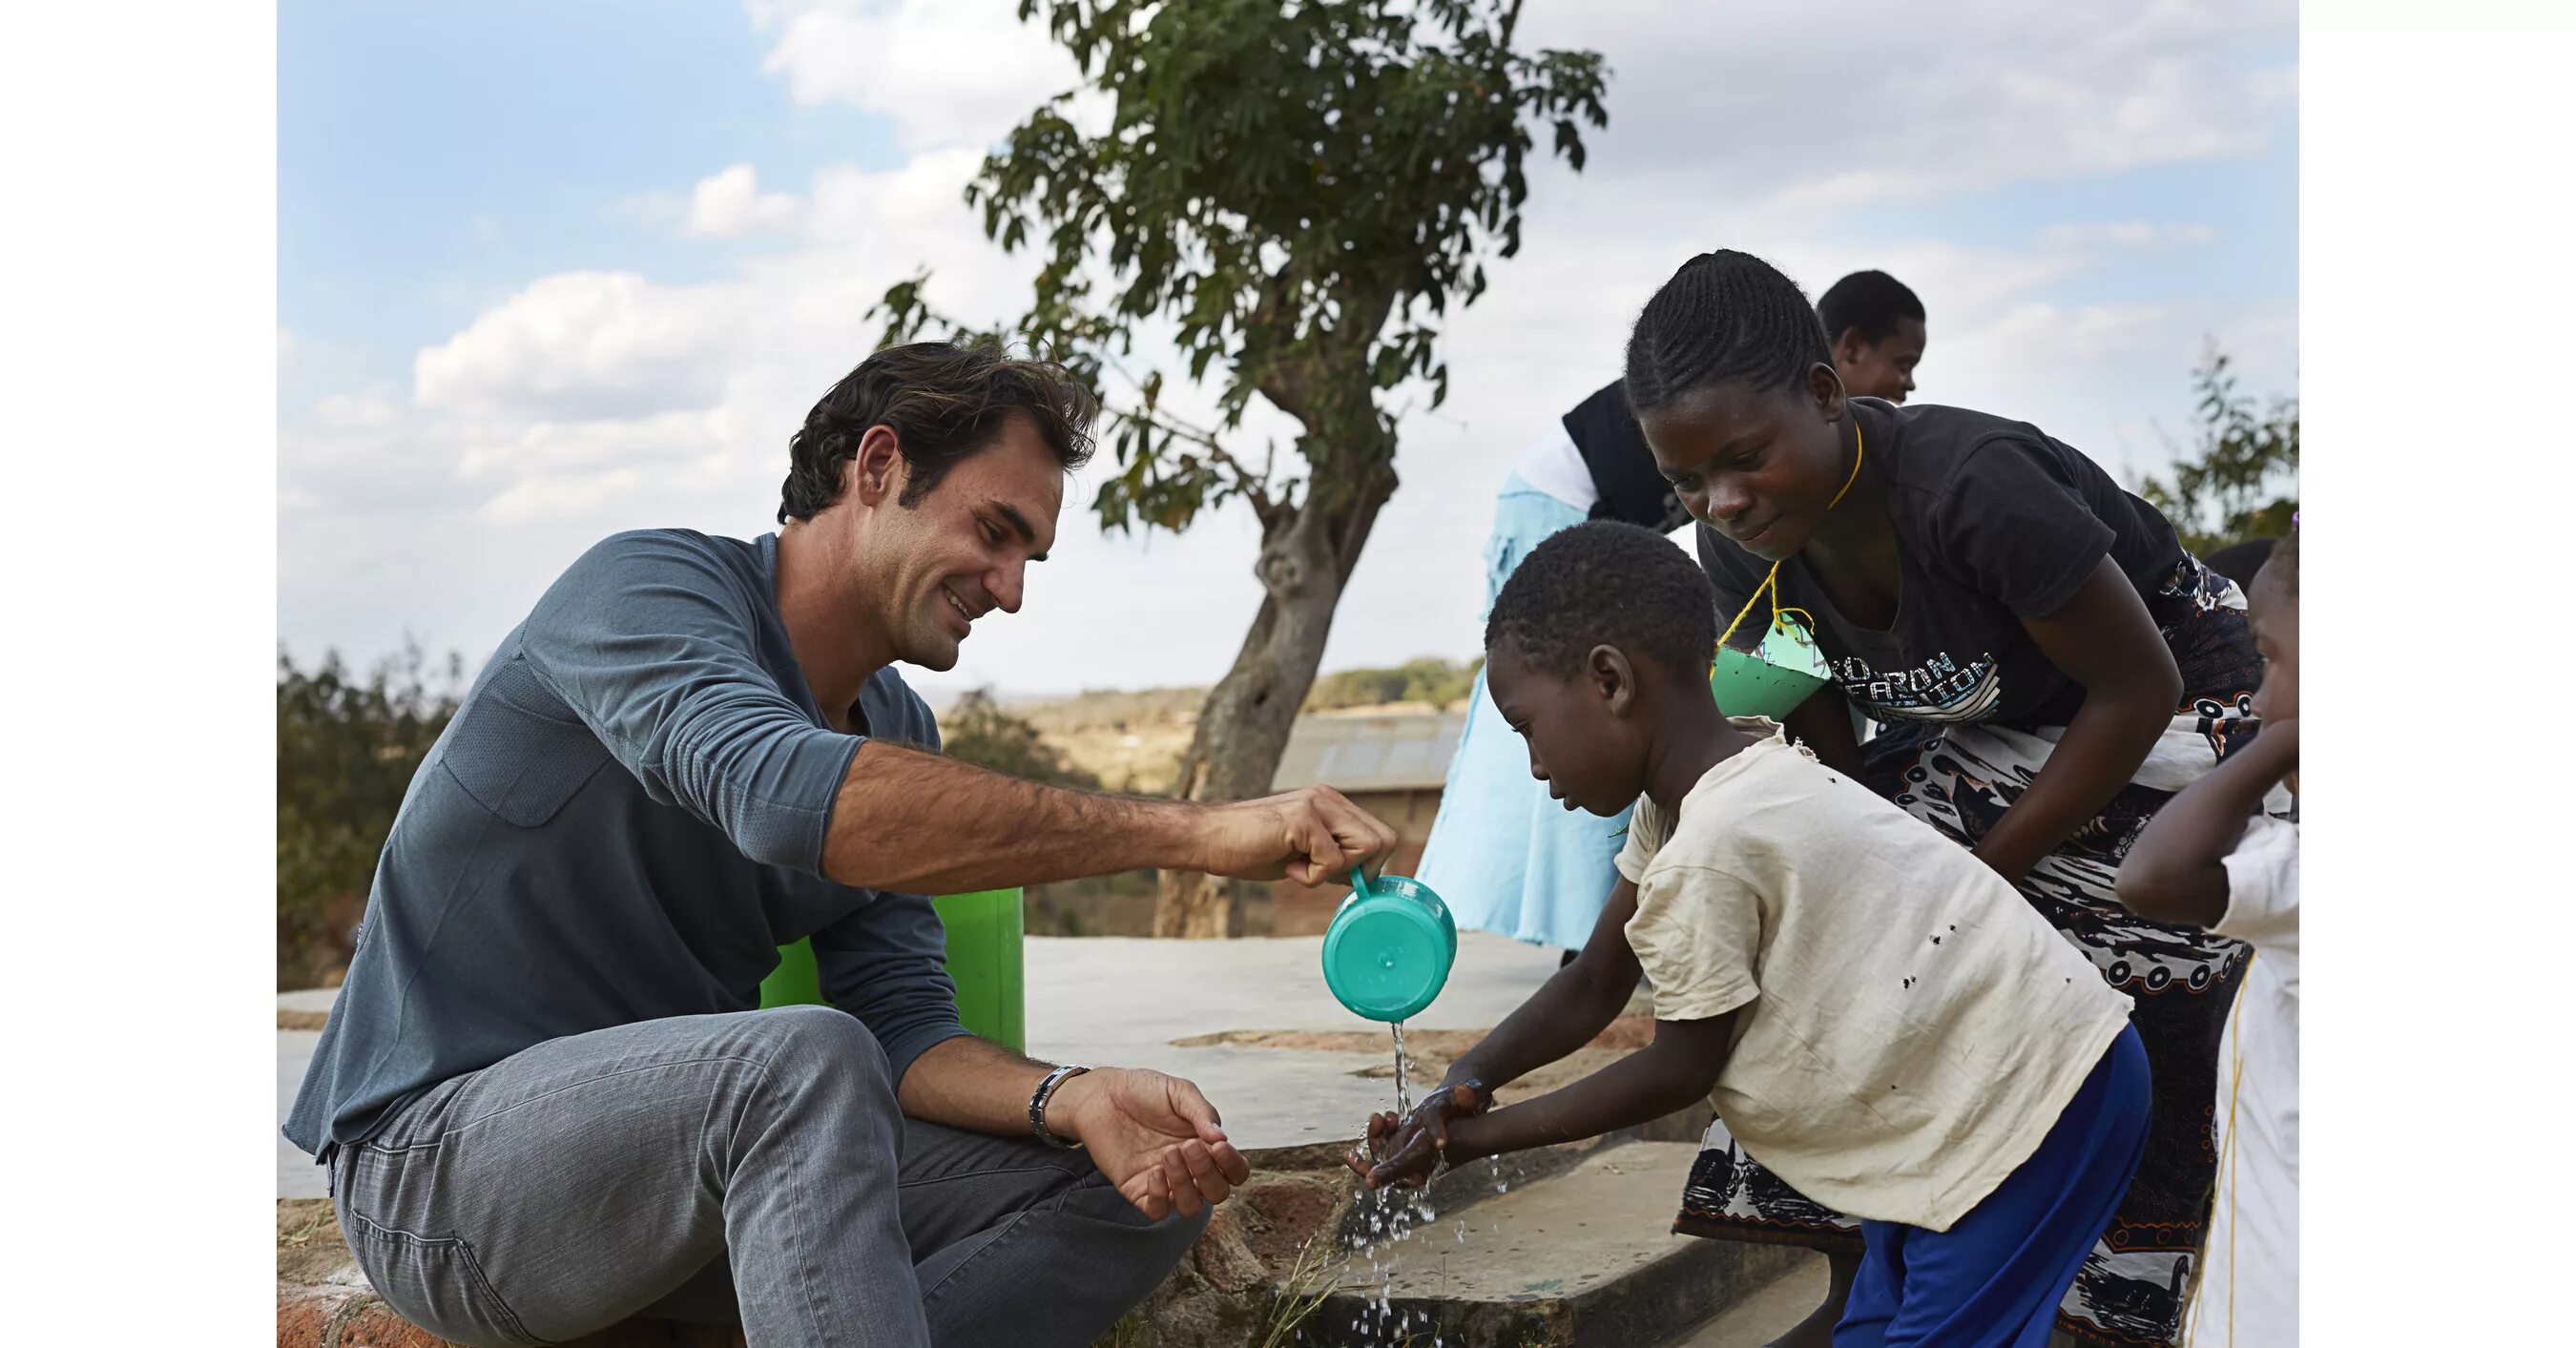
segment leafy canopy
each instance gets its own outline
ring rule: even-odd
[[[1429,382],[1431,406],[1445,400],[1449,373],[1435,353],[1436,318],[1486,290],[1483,251],[1517,252],[1533,119],[1552,125],[1552,150],[1579,170],[1585,158],[1578,123],[1603,126],[1606,70],[1598,53],[1510,49],[1520,4],[1475,0],[1022,0],[1021,18],[1039,17],[1082,67],[1085,86],[1045,102],[988,158],[966,192],[988,235],[1007,250],[1035,247],[1044,261],[1018,332],[1101,388],[1108,372],[1125,378],[1131,396],[1111,399],[1109,435],[1120,469],[1094,502],[1105,527],[1185,529],[1201,510],[1240,494],[1267,523],[1298,507],[1299,483],[1274,483],[1275,453],[1255,469],[1222,447],[1256,392],[1299,422],[1308,498],[1356,492],[1392,468],[1395,417],[1376,397],[1414,378]],[[1192,426],[1163,409],[1164,372],[1131,375],[1124,364],[1147,325],[1174,343],[1194,383],[1219,370],[1219,427]],[[892,342],[932,324],[920,275],[889,289],[881,305]],[[1077,124],[1097,100],[1107,104],[1106,130],[1089,135]]]
[[[2253,397],[2239,393],[2229,357],[2212,343],[2193,372],[2199,420],[2194,447],[2178,456],[2170,480],[2148,476],[2139,493],[2166,514],[2187,547],[2200,557],[2241,540],[2286,536],[2298,506],[2299,408],[2296,398],[2278,397],[2261,409]]]

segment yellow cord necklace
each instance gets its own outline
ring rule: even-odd
[[[1753,605],[1767,591],[1772,595],[1772,623],[1776,628],[1784,612],[1800,613],[1806,617],[1811,632],[1816,624],[1814,616],[1801,608],[1793,607],[1783,610],[1778,603],[1776,579],[1781,562],[1775,561],[1764,581],[1753,593],[1719,639],[1718,646],[1724,647]],[[1854,422],[1855,458],[1851,472],[1828,506],[1827,513],[1837,506],[1857,479],[1865,453],[1865,445],[1856,418]]]

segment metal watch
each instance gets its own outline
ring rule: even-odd
[[[1065,1141],[1052,1134],[1043,1120],[1046,1106],[1057,1089],[1065,1080],[1092,1070],[1086,1066],[1064,1065],[1055,1068],[1040,1082],[1033,1094],[1029,1108],[1029,1119],[1034,1136],[1048,1145],[1065,1149],[1079,1149],[1082,1144],[1077,1141]]]

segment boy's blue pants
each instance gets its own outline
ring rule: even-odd
[[[1918,1344],[1949,1348],[2045,1348],[2059,1303],[2124,1195],[2145,1147],[2151,1078],[2137,1031],[2125,1027],[2033,1155],[1947,1232],[1865,1219],[1861,1224],[1866,1250],[1834,1339],[1835,1348],[1896,1348]]]

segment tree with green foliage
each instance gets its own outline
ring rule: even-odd
[[[457,655],[434,671],[417,646],[408,646],[361,681],[351,676],[335,653],[326,653],[317,669],[303,671],[281,650],[276,666],[278,978],[281,988],[314,986],[345,966],[381,851],[413,774],[455,711],[464,671]]]
[[[943,753],[951,758],[1040,783],[1073,789],[1096,790],[1102,785],[1094,774],[1068,762],[1062,752],[1044,739],[1033,722],[1004,710],[994,699],[989,688],[968,691],[939,718]]]
[[[1092,135],[1076,125],[1072,91],[1043,104],[987,159],[966,194],[1005,251],[1035,246],[1043,260],[1029,311],[1010,328],[1102,389],[1117,466],[1093,504],[1106,528],[1181,530],[1224,501],[1247,502],[1263,536],[1254,569],[1265,597],[1230,670],[1208,694],[1175,790],[1183,799],[1218,801],[1265,795],[1299,706],[1315,677],[1339,598],[1396,483],[1398,389],[1425,390],[1433,407],[1447,394],[1436,319],[1484,293],[1486,254],[1517,252],[1533,122],[1552,127],[1551,152],[1582,168],[1581,125],[1604,126],[1605,65],[1597,52],[1514,49],[1521,0],[1022,0],[1022,19],[1040,16],[1110,109],[1107,130]],[[1223,880],[1166,875],[1155,924],[1160,936],[1224,936],[1239,929],[1238,897]],[[1162,406],[1166,371],[1128,368],[1139,339],[1173,344],[1190,381],[1216,381],[1217,425],[1194,426]],[[1241,451],[1243,413],[1256,395],[1298,424],[1291,467]],[[956,323],[928,309],[924,274],[893,287],[882,302],[890,342]]]
[[[2139,493],[2159,508],[2174,525],[2186,548],[2203,557],[2234,542],[2287,535],[2298,504],[2299,408],[2297,398],[2277,396],[2263,409],[2252,396],[2240,394],[2229,357],[2212,342],[2192,375],[2199,419],[2195,446],[2179,452],[2169,481],[2149,475]]]

